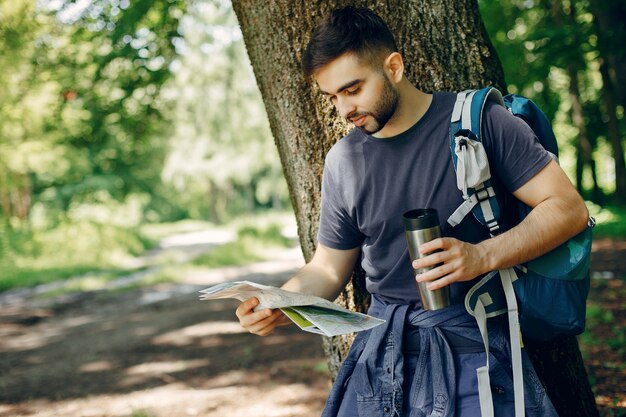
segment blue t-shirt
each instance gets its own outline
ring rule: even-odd
[[[318,240],[323,245],[336,249],[350,249],[361,246],[361,264],[366,274],[366,286],[369,292],[379,294],[390,303],[419,303],[419,297],[404,234],[403,213],[416,208],[434,208],[438,211],[443,236],[453,237],[471,243],[477,243],[489,237],[488,230],[469,215],[454,229],[447,223],[447,219],[463,201],[462,192],[458,189],[449,144],[450,119],[456,97],[455,93],[435,93],[430,107],[421,119],[405,132],[391,138],[376,138],[356,128],[334,145],[326,157],[323,177],[320,224]],[[551,156],[539,143],[532,130],[521,120],[510,114],[504,107],[488,103],[484,111],[483,143],[488,156],[494,189],[499,196],[509,195],[529,180],[550,162]],[[473,281],[451,284],[452,302],[461,302]],[[511,228],[517,217],[504,201],[504,217],[501,221],[502,229]]]

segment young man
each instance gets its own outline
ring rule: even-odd
[[[457,186],[448,143],[450,119],[456,96],[452,93],[427,94],[415,88],[404,75],[404,64],[387,25],[370,10],[348,7],[332,12],[314,31],[302,61],[305,74],[313,78],[323,94],[331,100],[341,116],[352,122],[356,127],[330,150],[325,161],[318,245],[313,259],[282,287],[334,300],[345,286],[358,259],[365,271],[367,288],[372,295],[370,314],[385,318],[386,324],[358,335],[333,387],[324,416],[431,415],[481,416],[475,370],[484,364],[485,354],[476,322],[463,308],[464,295],[476,278],[490,271],[515,266],[547,252],[584,229],[588,216],[584,203],[563,172],[538,143],[531,129],[501,107],[489,104],[485,111],[485,145],[497,194],[511,194],[534,209],[519,225],[511,227],[515,219],[506,213],[501,223],[506,231],[491,239],[487,230],[469,215],[454,229],[445,222],[463,200]],[[514,407],[506,325],[496,320],[489,327],[491,385],[496,416],[512,416]],[[431,254],[410,265],[401,214],[414,208],[437,208],[444,237],[424,244],[419,251]],[[259,301],[253,298],[242,303],[236,311],[242,326],[252,333],[266,335],[288,322],[279,310],[252,311]],[[524,359],[525,408],[527,416],[556,416],[526,356]],[[415,281],[429,282],[430,290],[450,285],[452,306],[435,312],[422,310]],[[412,269],[437,265],[434,269],[415,277]]]

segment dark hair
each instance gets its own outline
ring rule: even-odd
[[[346,53],[354,53],[360,58],[372,62],[383,53],[390,53],[398,50],[393,36],[387,24],[377,15],[367,8],[357,8],[349,6],[334,11],[324,18],[314,30],[304,53],[302,61],[303,74],[308,78],[325,65]]]

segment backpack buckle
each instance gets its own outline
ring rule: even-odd
[[[495,196],[495,193],[493,193],[493,189],[490,187],[483,187],[480,189],[475,189],[475,191],[474,195],[478,203],[481,203],[485,201],[489,200],[489,198]]]
[[[460,129],[453,135],[456,137],[462,137],[464,138],[478,141],[478,137],[471,130],[467,129]]]

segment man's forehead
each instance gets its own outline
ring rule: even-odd
[[[368,76],[372,69],[354,54],[345,54],[337,58],[318,70],[314,75],[314,79],[322,92],[328,94],[335,94],[347,85],[356,80],[363,80]]]

